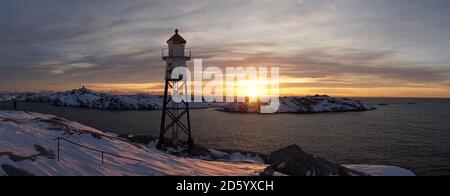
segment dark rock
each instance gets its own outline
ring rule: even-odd
[[[274,176],[274,175],[276,171],[272,166],[268,166],[270,167],[267,167],[264,171],[259,174],[259,176],[267,177],[268,176]]]
[[[33,145],[35,146],[35,150],[40,153],[36,156],[40,156],[50,159],[55,159],[56,157],[55,153],[51,150],[47,149],[46,148],[39,145]]]
[[[234,153],[239,153],[243,155],[254,157],[258,157],[262,159],[265,162],[263,163],[268,163],[268,155],[266,154],[249,151],[242,150],[228,149],[213,149],[220,152],[226,153],[230,155]],[[210,156],[214,159],[221,159],[221,157],[214,157],[210,152]]]
[[[269,162],[274,170],[287,175],[296,176],[349,176],[360,175],[365,176],[366,174],[348,169],[319,157],[309,154],[303,151],[298,145],[292,145],[287,147],[271,153],[269,156]]]
[[[18,168],[15,167],[7,164],[5,164],[1,166],[2,168],[8,176],[34,176],[33,174],[25,170]]]
[[[23,156],[15,154],[11,152],[0,152],[0,157],[4,156],[8,156],[8,158],[12,161],[17,162],[26,161],[24,160],[36,161],[36,158],[41,156],[49,159],[55,159],[56,156],[54,152],[43,147],[39,145],[34,145],[36,151],[40,153],[34,155],[28,156]]]
[[[154,137],[149,136],[145,135],[137,136],[124,135],[120,135],[118,136],[124,138],[133,143],[147,145],[152,142],[156,140]]]
[[[22,161],[27,160],[31,157],[27,156],[25,156],[17,155],[11,152],[0,152],[0,157],[4,156],[8,156],[11,161],[18,162]]]

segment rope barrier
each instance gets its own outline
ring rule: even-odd
[[[61,145],[60,141],[64,141],[73,145],[90,150],[96,152],[101,153],[101,156],[102,164],[104,164],[104,156],[107,155],[120,158],[134,161],[139,162],[144,162],[144,160],[141,160],[124,156],[111,153],[103,151],[87,146],[74,142],[64,138],[59,137],[54,140],[57,140],[58,144],[58,161],[60,161],[60,145]]]

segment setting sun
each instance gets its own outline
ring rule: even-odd
[[[244,80],[246,81],[239,82],[238,81],[236,93],[237,91],[237,96],[244,97],[248,97],[250,102],[257,102],[259,98],[265,97],[269,96],[270,90],[270,82],[265,80]]]

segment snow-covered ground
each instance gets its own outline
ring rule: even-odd
[[[239,161],[236,155],[234,162],[208,161],[197,159],[178,157],[156,150],[153,143],[147,146],[133,144],[89,127],[54,116],[35,113],[0,111],[0,175],[7,175],[6,171],[26,173],[46,176],[63,175],[95,175],[107,176],[124,175],[154,175],[158,176],[167,175],[205,175],[212,176],[219,175],[248,176],[257,175],[268,166],[260,163],[242,163],[255,159],[242,157],[244,161]],[[105,155],[105,164],[101,165],[101,153],[78,147],[61,140],[61,161],[57,162],[57,143],[54,139],[58,137],[62,137],[70,141],[103,151],[139,160],[139,162]]]
[[[361,101],[344,98],[335,98],[327,96],[309,96],[305,97],[284,97],[280,98],[280,105],[277,113],[310,113],[333,112],[340,112],[361,111],[374,110],[375,108]],[[223,106],[223,111],[227,112],[248,113],[259,113],[261,105],[260,103],[231,103]]]
[[[46,93],[0,93],[0,101],[9,101],[15,97],[18,101],[25,102],[49,103],[58,106],[81,107],[98,109],[121,110],[158,110],[162,109],[163,97],[158,95],[142,94],[123,96],[97,92],[86,88],[82,88],[66,92]],[[207,108],[209,104],[203,103],[190,103],[190,108]],[[171,106],[173,103],[169,103]]]
[[[372,176],[415,176],[415,174],[409,170],[394,166],[374,165],[342,165],[345,167],[350,169],[368,174]]]

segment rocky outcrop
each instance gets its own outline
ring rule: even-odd
[[[365,176],[366,174],[348,169],[338,164],[333,163],[324,159],[307,153],[302,150],[298,145],[292,145],[274,152],[270,153],[268,160],[270,165],[262,175],[270,175],[276,172],[292,176]]]

